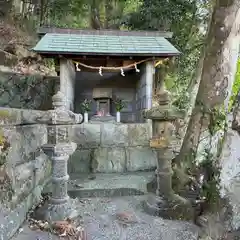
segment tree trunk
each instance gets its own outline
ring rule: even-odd
[[[192,81],[194,81],[194,84],[192,84],[191,89],[192,90],[188,89],[188,92],[190,96],[189,103],[189,108],[187,111],[186,116],[184,120],[184,127],[182,131],[182,136],[185,136],[187,129],[188,124],[190,120],[193,109],[195,105],[197,93],[198,93],[199,85],[200,83],[203,66],[204,55],[202,58],[201,56],[198,63],[198,67],[196,72],[194,76],[193,77]],[[177,163],[181,162],[177,160],[179,160],[179,158],[178,157],[176,160],[176,164]],[[179,157],[181,155],[177,156]],[[183,138],[182,141],[184,140]]]
[[[90,13],[90,18],[91,28],[93,29],[97,29],[95,30],[101,29],[101,23],[99,9],[100,5],[99,7],[99,1],[95,0],[92,0],[90,8],[91,12]]]
[[[39,19],[40,23],[40,26],[44,26],[44,16],[45,10],[44,12],[45,8],[45,0],[40,0],[40,21]]]
[[[105,17],[104,24],[104,28],[107,29],[109,28],[109,24],[111,19],[112,6],[109,0],[105,0]]]
[[[177,158],[177,162],[190,164],[195,160],[200,140],[204,134],[204,136],[209,135],[210,115],[212,110],[217,107],[221,107],[225,102],[225,108],[227,111],[228,102],[231,92],[236,70],[239,44],[240,4],[240,0],[217,0],[214,9],[207,39],[206,52],[203,63],[203,67],[199,89],[196,99],[196,103],[194,108],[192,114],[187,130],[179,156]]]

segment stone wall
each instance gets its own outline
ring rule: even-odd
[[[229,125],[226,133],[225,134],[225,140],[223,144],[222,153],[220,159],[220,163],[221,171],[220,178],[221,196],[227,199],[232,209],[231,220],[230,218],[231,227],[235,230],[240,230],[240,197],[239,199],[240,191],[240,152],[239,148],[240,138],[240,104],[238,103],[234,110],[234,114],[229,114],[228,119],[228,123]]]
[[[2,118],[0,129],[6,138],[10,145],[6,158],[1,162],[0,171],[0,182],[1,186],[0,197],[0,229],[0,239],[9,239],[17,230],[26,218],[26,215],[30,208],[39,202],[42,190],[49,178],[51,169],[50,162],[42,151],[41,146],[47,142],[47,125],[33,124],[35,117],[41,115],[41,111],[1,108],[0,113],[6,117]]]
[[[33,75],[29,76],[6,71],[7,72],[1,71],[4,69],[1,69],[0,74],[0,107],[23,108],[33,109],[40,110],[46,110],[52,108],[51,98],[55,91],[55,84],[59,77],[50,77],[37,75]]]
[[[70,157],[69,164],[69,170],[70,174],[84,173],[89,172],[100,172],[104,173],[121,172],[133,171],[150,170],[154,170],[156,167],[156,152],[149,147],[149,140],[151,137],[151,125],[146,123],[142,124],[113,124],[109,123],[95,124],[87,123],[89,124],[74,125],[71,131],[72,140],[77,143],[78,147],[74,154]]]

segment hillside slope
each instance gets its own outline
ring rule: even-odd
[[[31,49],[36,43],[38,39],[35,31],[30,32],[25,31],[19,27],[19,22],[15,22],[12,20],[1,19],[0,22],[0,107],[27,108],[43,110],[51,108],[51,97],[54,93],[55,89],[55,84],[57,79],[55,70],[52,62],[42,58],[37,54],[31,51]]]

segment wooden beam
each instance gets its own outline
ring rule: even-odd
[[[63,56],[70,59],[72,59],[81,61],[84,60],[105,60],[103,61],[110,60],[114,60],[125,61],[123,60],[127,61],[130,60],[135,61],[133,60],[138,61],[144,59],[149,59],[146,57],[134,57],[136,58],[130,57],[124,57],[114,56],[116,57],[110,56],[84,56],[86,57],[78,56],[73,56],[69,57],[67,56]]]
[[[89,58],[104,58],[106,59],[107,57],[111,59],[131,59],[135,60],[148,59],[156,59],[170,57],[168,58],[176,56],[176,54],[166,54],[168,53],[162,54],[157,54],[156,56],[152,56],[152,54],[137,54],[129,56],[130,55],[122,54],[117,55],[115,54],[107,54],[109,55],[97,54],[93,53],[88,55],[84,54],[76,53],[71,53],[67,54],[63,52],[56,53],[52,52],[37,52],[44,57],[48,58],[63,57],[69,59],[79,59],[84,57],[82,56],[86,56],[89,60]]]

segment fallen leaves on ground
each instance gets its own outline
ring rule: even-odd
[[[121,224],[126,225],[136,223],[139,221],[136,218],[136,217],[133,213],[129,212],[121,212],[116,214],[116,218]]]
[[[30,229],[35,230],[40,229],[38,230],[44,231],[48,231],[62,238],[72,240],[87,240],[86,232],[82,226],[78,226],[78,227],[69,219],[62,221],[56,221],[51,224],[49,222],[45,221],[40,221],[32,219],[29,219],[30,225]]]
[[[30,229],[35,231],[37,230],[50,232],[58,236],[62,239],[75,240],[87,240],[86,233],[84,229],[81,225],[77,226],[76,225],[72,220],[68,219],[67,219],[63,221],[57,221],[50,223],[47,221],[38,220],[34,219],[34,211],[39,208],[43,206],[49,198],[49,194],[43,194],[40,202],[38,205],[33,207],[29,213],[28,217],[29,227]]]

